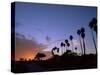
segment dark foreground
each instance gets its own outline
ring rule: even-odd
[[[12,67],[11,71],[15,73],[22,73],[33,72],[37,72],[52,71],[67,70],[83,69],[88,69],[97,68],[97,55],[92,54],[80,56],[70,55],[72,54],[66,54],[68,55],[59,56],[55,56],[50,59],[46,60],[37,60],[23,61],[12,61],[12,66],[10,67]]]

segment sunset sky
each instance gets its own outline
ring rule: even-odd
[[[95,51],[90,30],[90,29],[88,26],[89,23],[93,17],[96,17],[97,19],[97,8],[95,7],[79,6],[61,5],[47,4],[29,3],[17,2],[15,6],[15,22],[16,40],[16,57],[15,55],[16,60],[20,58],[34,58],[34,57],[38,52],[42,52],[46,54],[48,56],[45,58],[49,58],[52,56],[50,50],[55,46],[59,47],[60,49],[60,43],[65,39],[69,39],[69,36],[72,35],[73,35],[74,38],[73,43],[74,41],[74,46],[76,46],[78,47],[78,51],[80,54],[80,48],[78,39],[79,39],[78,35],[77,34],[77,29],[79,29],[82,27],[86,28],[85,29],[85,31],[86,37],[85,35],[86,49],[86,53],[95,53]],[[71,50],[71,47],[70,48]]]

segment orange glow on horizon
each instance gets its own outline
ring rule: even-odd
[[[25,60],[29,60],[29,59],[33,60],[37,53],[38,52],[29,52],[28,51],[21,53],[17,53],[16,51],[15,56],[15,60],[17,61],[21,59],[19,58],[23,58]]]
[[[22,58],[27,61],[30,60],[34,60],[34,59],[38,52],[34,51],[32,52],[31,50],[30,52],[26,51],[27,52],[20,53],[16,52],[15,55],[15,60],[17,61],[21,60],[19,59]],[[45,60],[46,60],[52,57],[52,56],[51,52],[47,51],[42,51],[39,53],[43,53],[47,56],[42,59]]]

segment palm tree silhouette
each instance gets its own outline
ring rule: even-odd
[[[67,47],[68,39],[65,40],[66,46],[66,53],[67,51]]]
[[[64,51],[65,54],[66,50],[65,43],[63,43]]]
[[[57,47],[54,47],[51,52],[52,52],[53,57],[56,53],[55,53],[57,49]]]
[[[64,48],[64,43],[62,41],[60,45],[61,47],[61,49],[62,55],[64,51],[63,46]]]
[[[72,47],[72,51],[74,51],[73,46],[73,36],[71,34],[69,38],[71,41]]]
[[[69,49],[70,44],[69,41],[67,44],[67,45]]]
[[[77,47],[75,47],[75,50],[77,54]]]
[[[59,53],[59,48],[57,48],[57,52]]]
[[[93,29],[96,33],[97,35],[97,21],[94,17],[91,22],[90,20],[89,26],[91,30],[92,38],[96,52],[97,55],[97,50],[96,43],[94,38]]]
[[[85,45],[85,39],[84,41],[85,35],[85,30],[82,26],[81,31],[81,35],[83,42],[84,53],[84,55],[86,51],[84,50],[86,50]]]
[[[97,19],[95,18],[92,19],[93,27],[93,28],[97,35]]]
[[[56,49],[52,48],[51,52],[54,57],[54,50]]]
[[[80,33],[81,35],[81,30],[78,29],[77,32],[78,36],[79,34],[79,39],[81,50],[81,51],[83,55],[83,51],[81,39]]]

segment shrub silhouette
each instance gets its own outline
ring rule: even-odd
[[[23,61],[24,61],[24,58],[21,58],[18,60]]]

